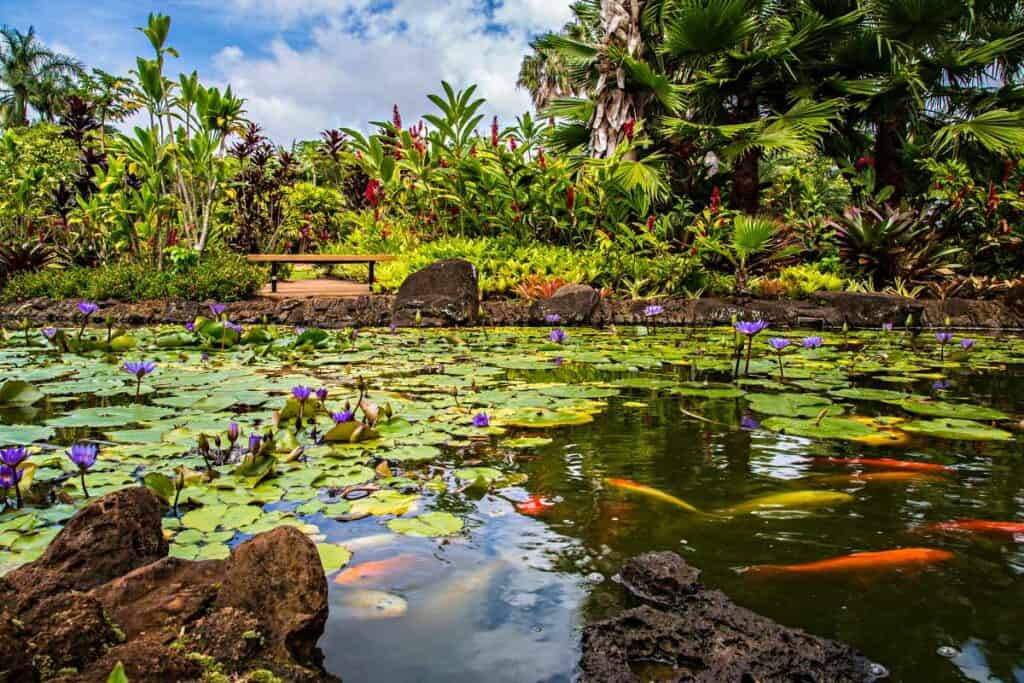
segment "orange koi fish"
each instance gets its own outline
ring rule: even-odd
[[[659,490],[627,479],[613,478],[605,478],[605,483],[618,489],[647,496],[674,505],[690,512],[702,514],[700,510],[681,499]]]
[[[941,464],[918,462],[888,458],[815,458],[839,465],[856,465],[866,467],[874,467],[888,469],[927,472],[937,472],[950,473],[955,472],[954,468]]]
[[[526,501],[514,503],[516,508],[521,514],[532,516],[536,516],[541,514],[549,508],[551,504],[546,502],[543,497],[535,495],[531,495]]]
[[[921,528],[918,530],[926,533],[931,531],[936,532],[964,532],[990,534],[1024,535],[1024,522],[1013,522],[970,519],[960,519],[951,521],[932,524]]]
[[[347,568],[336,576],[334,582],[339,584],[348,585],[372,580],[407,569],[419,560],[417,556],[409,554],[404,554],[381,560],[361,563]]]
[[[949,560],[954,557],[953,553],[943,550],[919,547],[872,552],[863,552],[806,563],[790,565],[756,565],[747,568],[746,573],[757,575],[813,574],[839,574],[914,568]]]

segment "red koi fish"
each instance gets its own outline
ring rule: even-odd
[[[900,569],[915,568],[948,560],[954,557],[953,553],[943,550],[915,547],[873,552],[863,552],[806,563],[790,565],[756,565],[747,568],[746,573],[756,575],[815,574],[841,574]]]
[[[954,468],[941,464],[918,462],[887,458],[815,458],[827,461],[832,464],[843,465],[852,465],[898,470],[951,473],[956,472]]]
[[[335,577],[334,582],[339,584],[348,585],[364,582],[369,582],[407,569],[416,564],[419,559],[416,555],[404,554],[381,560],[361,563],[347,568]]]
[[[922,527],[918,530],[925,533],[932,532],[962,532],[986,534],[996,534],[1019,535],[1024,536],[1024,522],[1013,522],[970,519],[961,519],[945,522],[940,522]]]
[[[532,495],[525,501],[515,503],[516,510],[524,515],[535,516],[539,515],[546,511],[552,504],[545,501],[542,496]]]

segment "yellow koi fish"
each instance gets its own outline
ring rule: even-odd
[[[727,514],[744,514],[764,510],[822,507],[848,503],[854,501],[854,496],[843,492],[808,490],[802,490],[758,497],[721,511]]]
[[[700,510],[679,498],[672,495],[651,487],[643,485],[631,480],[618,478],[605,478],[605,483],[611,486],[627,492],[639,494],[674,505],[690,512],[699,514],[703,514]]]

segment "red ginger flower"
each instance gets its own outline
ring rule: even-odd
[[[393,117],[392,121],[394,126],[396,130],[402,130],[402,119],[400,114],[399,109],[396,103],[393,108]]]

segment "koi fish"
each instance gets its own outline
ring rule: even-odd
[[[755,565],[747,568],[745,573],[755,575],[810,574],[838,574],[885,570],[898,570],[906,568],[916,568],[948,560],[954,557],[953,553],[943,550],[919,547],[914,547],[874,552],[863,552],[806,563],[789,565]]]
[[[922,527],[917,530],[923,532],[964,532],[990,534],[1024,535],[1024,522],[1013,522],[970,519],[961,519],[945,522],[940,522]]]
[[[498,559],[487,563],[474,569],[470,572],[461,574],[449,581],[420,607],[418,607],[415,613],[434,616],[444,614],[460,617],[464,616],[462,612],[466,606],[480,599],[480,594],[489,589],[496,575],[510,566],[505,560]]]
[[[371,619],[378,619],[395,618],[405,616],[408,610],[408,604],[406,600],[399,596],[376,590],[356,590],[343,593],[340,600],[341,613],[352,618]]]
[[[927,472],[938,472],[949,473],[956,472],[954,468],[941,464],[918,462],[888,458],[830,458],[815,458],[839,465],[856,465],[864,467],[874,467],[888,469]]]
[[[378,534],[356,537],[342,541],[340,544],[352,552],[374,548],[396,542],[399,535],[391,533],[378,533]]]
[[[728,514],[744,514],[762,510],[801,508],[820,507],[849,503],[854,501],[854,496],[843,492],[808,490],[802,490],[758,497],[721,511]]]
[[[933,482],[944,481],[941,477],[931,474],[914,471],[892,471],[888,472],[877,472],[841,475],[831,475],[814,477],[813,481],[820,483],[842,484],[847,483],[871,483],[900,482]]]
[[[361,563],[347,568],[338,574],[334,580],[336,584],[348,585],[376,579],[408,569],[420,559],[416,555],[403,554],[381,560]]]
[[[700,510],[679,498],[659,490],[627,479],[615,478],[605,478],[605,483],[616,488],[629,492],[647,496],[676,506],[693,513],[703,514]]]
[[[541,514],[552,506],[544,500],[541,496],[532,495],[525,501],[515,503],[516,510],[522,514],[532,516],[536,516]]]

